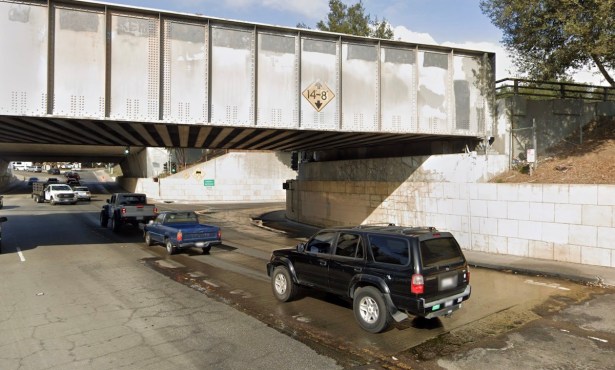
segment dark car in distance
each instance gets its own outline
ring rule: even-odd
[[[69,172],[65,172],[64,175],[67,179],[67,180],[73,178],[71,179],[76,179],[78,181],[80,180],[80,176],[79,173],[71,171],[67,171]]]
[[[471,293],[470,278],[467,262],[457,241],[451,233],[439,231],[432,227],[413,227],[364,225],[356,227],[324,229],[296,247],[273,251],[266,270],[271,279],[273,295],[281,302],[292,301],[300,287],[307,287],[331,293],[352,301],[354,314],[359,325],[368,332],[377,333],[386,329],[393,320],[400,322],[410,315],[431,318],[450,315],[461,307],[462,302],[469,299]]]

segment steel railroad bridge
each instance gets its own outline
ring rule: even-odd
[[[494,122],[494,73],[495,55],[487,52],[358,37],[310,30],[280,27],[98,2],[63,0],[0,1],[0,160],[72,160],[89,158],[99,161],[121,161],[125,147],[135,150],[151,147],[298,151],[416,145],[420,142],[479,140],[490,135]]]

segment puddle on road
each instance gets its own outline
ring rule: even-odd
[[[186,259],[194,264],[184,268],[170,268],[156,262],[156,258],[145,262],[151,267],[177,281],[244,312],[308,345],[320,353],[334,358],[344,366],[352,367],[377,362],[393,369],[403,364],[422,364],[427,361],[471,348],[479,343],[484,347],[498,349],[507,344],[499,338],[504,334],[534,323],[547,316],[555,314],[572,305],[587,301],[595,295],[604,294],[605,290],[599,287],[586,286],[564,280],[502,272],[485,269],[472,268],[472,297],[452,317],[433,320],[414,318],[397,323],[388,331],[375,335],[366,333],[359,329],[354,320],[351,306],[323,294],[308,294],[300,300],[280,305],[272,299],[269,283],[258,283],[245,276]],[[489,345],[485,347],[485,340],[489,341]],[[251,289],[238,289],[247,286]]]

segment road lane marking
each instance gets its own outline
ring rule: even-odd
[[[563,287],[556,283],[546,283],[534,281],[530,279],[529,279],[524,282],[526,283],[534,285],[542,286],[551,288],[556,289],[568,291],[571,289]]]
[[[21,261],[21,262],[25,262],[26,260],[20,248],[18,247],[16,247],[17,252]]]
[[[605,343],[608,343],[608,340],[595,337],[591,336],[588,336],[588,338],[598,341]]]

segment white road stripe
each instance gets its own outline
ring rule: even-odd
[[[20,258],[21,262],[25,262],[26,260],[20,248],[18,247],[16,247],[17,252]]]
[[[534,285],[542,286],[561,290],[568,291],[571,289],[563,287],[556,283],[546,283],[534,281],[530,279],[529,279],[524,282],[526,283]]]
[[[598,341],[605,343],[608,343],[608,340],[595,337],[591,336],[588,336],[588,338]]]

